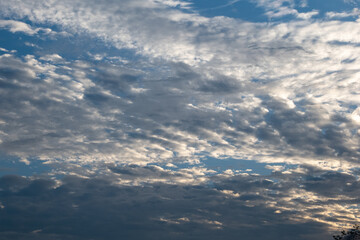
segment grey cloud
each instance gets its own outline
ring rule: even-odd
[[[72,87],[71,83],[61,80],[62,75],[58,75],[58,82],[53,80],[48,82],[36,76],[43,70],[48,71],[56,76],[54,66],[37,63],[37,65],[31,65],[27,60],[22,61],[12,56],[3,56],[0,61],[1,67],[7,70],[2,72],[2,79],[5,83],[2,88],[2,109],[0,118],[4,122],[1,126],[1,130],[6,133],[2,138],[1,149],[22,155],[22,153],[27,152],[25,155],[37,155],[39,149],[34,149],[34,144],[41,146],[43,154],[49,153],[52,154],[63,149],[59,143],[65,139],[74,136],[74,131],[67,131],[73,127],[80,131],[88,128],[90,121],[91,112],[82,107],[71,104],[71,95],[76,96],[78,89]],[[74,147],[68,146],[70,151]],[[59,132],[55,129],[63,129]]]
[[[310,177],[306,178],[304,185],[307,190],[311,191],[316,192],[327,197],[336,197],[342,195],[354,197],[358,200],[358,193],[359,195],[358,186],[359,184],[355,176],[348,174],[341,173],[335,172],[326,172],[328,173],[323,173],[315,177]]]
[[[3,56],[2,54],[1,62],[0,75],[4,82],[6,81],[11,83],[7,83],[9,84],[14,84],[13,82],[17,80],[19,81],[20,80],[25,78],[27,79],[31,79],[35,78],[35,72],[32,68],[32,67],[26,64],[18,59],[14,58],[9,54],[4,54]]]
[[[241,92],[240,86],[241,85],[234,81],[235,80],[227,79],[226,78],[223,80],[215,80],[205,81],[205,83],[201,86],[199,88],[200,91],[218,94],[223,95],[221,94],[237,93]]]
[[[313,154],[321,156],[330,156],[334,157],[341,156],[348,160],[354,160],[359,156],[359,152],[346,144],[348,136],[348,129],[351,129],[352,127],[348,119],[340,116],[327,113],[319,106],[310,102],[299,102],[295,108],[290,107],[285,103],[280,100],[268,97],[264,99],[263,103],[269,111],[265,116],[265,120],[268,124],[262,127],[257,130],[257,135],[260,139],[279,144],[282,138],[288,144],[298,150],[306,151],[305,154]],[[330,114],[331,121],[326,120]],[[305,109],[304,113],[300,109]]]

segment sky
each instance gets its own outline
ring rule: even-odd
[[[359,221],[360,203],[360,0],[87,0],[0,0],[0,238],[25,240],[178,239],[200,240],[205,239],[326,240]]]

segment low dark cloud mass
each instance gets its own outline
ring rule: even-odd
[[[232,239],[237,238],[250,239],[254,238],[265,239],[304,239],[316,237],[316,239],[328,239],[329,233],[325,223],[317,222],[319,218],[325,221],[335,222],[347,216],[341,209],[335,209],[333,218],[327,216],[328,206],[350,202],[345,198],[357,196],[358,181],[353,178],[332,172],[308,169],[308,173],[271,175],[276,181],[257,176],[238,176],[220,180],[220,176],[213,179],[215,185],[185,185],[158,183],[133,186],[115,185],[115,179],[92,178],[88,179],[71,176],[64,177],[60,182],[49,179],[33,179],[12,175],[0,177],[0,199],[1,205],[0,226],[0,235],[2,239],[122,239]],[[302,190],[318,196],[335,197],[342,193],[342,198],[328,200],[303,198],[293,192]],[[329,186],[330,181],[335,178],[347,180],[351,185],[345,188],[341,185]],[[128,169],[118,169],[114,172],[123,175],[136,175]],[[148,171],[147,167],[143,168],[132,166],[133,172]],[[303,180],[294,185],[293,178],[299,178]],[[358,199],[352,199],[352,203],[359,203]],[[292,198],[293,204],[287,200]],[[319,183],[316,187],[313,182]]]

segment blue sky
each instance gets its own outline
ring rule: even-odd
[[[359,222],[359,200],[360,112],[359,57],[360,51],[359,0],[261,0],[207,0],[112,0],[98,1],[66,0],[62,1],[0,0],[0,239],[202,239],[254,239],[254,231],[260,235],[255,239],[331,239],[332,234]]]

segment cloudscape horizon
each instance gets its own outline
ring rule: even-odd
[[[98,240],[103,239],[256,239],[276,240],[331,239],[333,234],[359,223],[360,185],[359,177],[360,169],[360,0],[248,0],[71,0],[0,0],[0,239]]]

